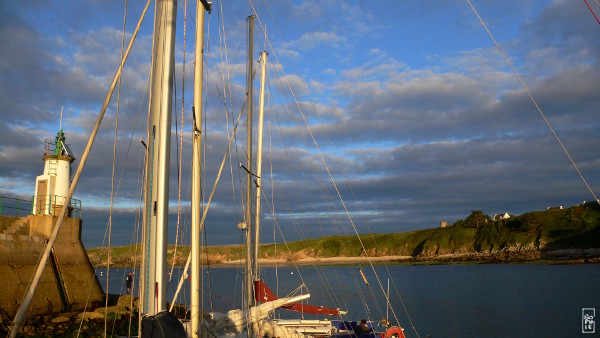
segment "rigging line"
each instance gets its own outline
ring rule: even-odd
[[[233,93],[231,85],[231,68],[228,61],[229,57],[228,54],[227,41],[225,32],[224,17],[222,3],[220,0],[220,8],[222,21],[223,39],[223,44],[225,52],[225,60],[227,79],[226,87],[224,86],[224,91],[227,90],[229,91],[231,118],[233,124]],[[232,168],[233,168],[230,157],[230,168],[232,179],[232,187],[234,199],[234,210],[238,210],[236,202],[235,193],[233,174]],[[239,188],[240,199],[240,203],[243,207],[239,209],[241,213],[239,217],[241,219],[245,214],[243,210],[244,205],[243,200],[244,196],[243,189]],[[235,139],[235,143],[236,163],[240,162],[239,148],[236,134]],[[241,173],[238,169],[238,179],[240,187],[242,187],[242,180]],[[236,56],[239,54],[241,47],[241,40],[236,51]]]
[[[328,213],[333,214],[334,213],[331,207],[333,203],[327,195],[321,182],[318,182],[319,189],[320,189],[324,199],[324,203],[327,207]],[[334,302],[341,305],[344,303],[339,299],[343,299],[343,293],[339,298],[335,291],[335,289],[330,283],[325,274],[323,272],[323,276],[327,282],[330,289],[330,298],[335,298]],[[342,233],[345,233],[343,223],[336,220],[338,219],[332,219],[333,223],[338,236],[342,236]],[[342,237],[350,248],[351,242],[349,237]],[[348,265],[348,269],[352,272],[352,267]],[[322,271],[317,270],[321,275]],[[337,278],[337,272],[334,272],[336,276]],[[343,307],[348,308],[347,305]]]
[[[469,5],[487,32],[490,37],[493,41],[496,47],[505,60],[520,83],[526,92],[530,99],[545,122],[559,144],[575,169],[586,186],[596,201],[600,204],[600,201],[591,188],[571,156],[562,142],[546,117],[537,103],[533,97],[525,84],[500,46],[482,19],[479,14],[469,0],[467,0]]]
[[[177,101],[176,99],[172,101],[173,110],[172,111],[172,115],[175,116],[175,129],[176,133],[175,138],[176,142],[176,156],[179,152],[180,148],[177,140],[179,133],[177,114]],[[177,84],[176,80],[177,76],[175,68],[175,61],[176,60],[172,59],[172,66],[174,70],[174,73],[172,81],[174,88],[174,97],[177,98]],[[181,183],[179,174],[182,166],[180,161],[178,157],[176,157],[176,163],[177,170],[178,174],[178,188]],[[175,245],[172,263],[172,268],[174,267],[176,255],[177,245]],[[177,227],[175,239],[177,244],[178,233],[179,229],[179,223],[177,223]],[[167,283],[167,288],[172,278],[172,269],[169,274],[169,277]],[[168,255],[167,253],[166,265],[168,268]],[[181,134],[183,134],[183,124],[181,127]],[[167,252],[168,250],[168,242],[167,244]],[[183,104],[182,107],[183,110]],[[179,208],[179,202],[178,205]]]
[[[208,249],[209,247],[207,243],[207,234],[206,227],[204,227],[203,232],[204,236],[203,240],[204,244],[203,249],[206,253],[206,269],[208,277],[208,286],[209,290],[212,290],[212,284],[210,276],[209,252]],[[214,307],[213,300],[213,294],[211,291],[209,294],[209,299],[211,310],[212,312]],[[202,279],[204,282],[204,274],[202,274]]]
[[[231,86],[231,67],[229,66],[228,57],[227,41],[226,38],[224,20],[224,14],[222,5],[222,1],[220,1],[220,9],[223,34],[223,43],[225,51],[225,64],[227,67],[227,84],[226,88],[229,92],[231,117],[233,125],[233,92]],[[242,205],[241,213],[239,218],[241,219],[244,214],[243,209],[244,204],[243,201],[244,194],[242,189],[239,189],[240,196],[240,200]],[[236,160],[238,164],[240,161],[239,149],[236,134],[235,139],[236,143],[235,144]],[[242,182],[241,173],[242,172],[238,171],[238,179],[241,188]],[[230,158],[230,169],[232,177],[232,187],[233,185],[233,174],[232,169],[233,167]],[[234,210],[237,210],[236,204],[235,193],[235,189],[233,189],[234,199]],[[236,57],[239,52],[241,48],[241,41],[237,48]],[[227,108],[226,111],[227,114]]]
[[[219,48],[221,63],[221,79],[223,86],[223,95],[225,112],[226,122],[226,131],[228,138],[230,134],[229,127],[229,114],[227,96],[227,83],[225,79],[225,74],[227,70],[227,79],[230,80],[229,69],[227,61],[227,49],[225,33],[224,21],[222,4],[222,0],[219,4],[219,10],[217,11],[218,23],[219,45],[223,48]],[[230,153],[229,159],[229,163],[231,180],[233,201],[233,210],[237,210],[237,202],[235,190],[235,185],[231,155]],[[215,86],[221,95],[216,83]],[[231,94],[231,88],[229,85],[230,94]],[[225,53],[225,61],[223,56]],[[230,102],[232,100],[230,95]]]
[[[134,277],[137,277],[137,272],[138,249],[140,225],[143,216],[141,215],[142,209],[142,202],[143,180],[145,168],[145,162],[147,151],[140,152],[138,163],[138,173],[141,173],[141,175],[138,174],[137,185],[138,189],[140,190],[138,211],[136,214],[136,227],[134,233],[134,258],[132,263],[132,267],[134,272]],[[131,293],[130,302],[130,308],[133,309],[134,292],[137,278],[133,278],[132,281]],[[130,309],[129,323],[128,328],[128,336],[131,336],[131,328],[133,316],[132,311]],[[144,159],[142,162],[142,153]]]
[[[391,278],[391,273],[387,264],[384,260],[383,264],[388,274],[388,278],[392,280],[392,283],[406,315],[414,331],[416,331],[414,324],[402,297],[397,287],[393,278]],[[373,241],[375,245],[376,250],[378,251],[378,246],[372,231],[368,222],[365,216],[362,208],[351,186],[348,178],[346,177],[347,184],[359,209],[360,212],[363,216],[363,220],[368,229]],[[391,303],[389,299],[389,294],[386,297],[386,306],[391,307]],[[396,322],[399,323],[398,317],[395,317]]]
[[[375,301],[374,303],[377,310],[378,310],[380,317],[381,318],[385,318],[379,302]],[[375,300],[376,298],[373,288],[369,287],[367,288],[371,296],[371,299]],[[368,283],[368,281],[366,281],[366,276],[364,276],[364,272],[362,270],[362,266],[361,269],[359,271],[366,282]],[[396,317],[395,316],[396,322],[398,322],[398,318]],[[371,311],[374,312],[375,312],[375,310]],[[386,305],[387,307],[387,302]]]
[[[133,138],[135,134],[141,113],[141,109],[147,92],[144,92],[139,106],[138,111],[134,125],[133,129],[132,129],[127,150],[125,156],[119,177],[119,180],[116,187],[116,191],[114,195],[115,199],[119,196],[120,186],[122,182],[124,175],[125,169],[129,158],[129,154],[131,149]],[[107,232],[106,232],[101,246],[103,247],[107,236]],[[89,293],[88,291],[88,298],[91,294],[91,288]],[[107,224],[107,231],[108,229],[108,222]],[[149,79],[147,83],[149,85]]]
[[[182,167],[183,139],[183,134],[185,98],[185,86],[186,46],[186,34],[187,12],[187,0],[184,1],[183,46],[183,53],[182,76],[182,94],[181,117],[181,124],[180,147],[178,143],[179,150],[178,167],[178,203],[177,220],[174,253],[171,267],[169,275],[169,284],[171,280],[177,255],[177,247],[179,236],[181,212],[181,189]],[[176,122],[176,133],[177,131],[177,120]]]
[[[286,143],[284,138],[279,115],[275,109],[275,115],[277,120],[279,133],[281,138],[284,149],[285,157],[288,163],[290,162],[289,155]],[[294,216],[291,221],[296,231],[299,235],[301,239],[306,239],[307,237],[300,226],[298,221]],[[284,208],[293,214],[293,210],[290,206],[285,197],[280,194],[279,195],[284,205]],[[272,92],[270,80],[268,77],[267,80],[270,95],[268,97],[270,101],[272,97]],[[299,199],[295,183],[296,182],[292,181],[293,188],[297,199]],[[272,213],[274,214],[274,189],[272,184],[272,195],[273,209]],[[289,98],[282,85],[282,91],[286,97],[289,103]],[[301,276],[299,269],[298,271],[299,275]],[[272,169],[272,161],[271,163],[271,171]],[[268,65],[272,67],[271,64]],[[302,210],[299,211],[302,212]]]
[[[274,223],[276,224],[283,241],[288,251],[288,253],[291,256],[292,251],[289,246],[289,244],[285,237],[283,233],[280,225],[276,217],[273,217]],[[267,194],[263,188],[264,187],[260,187],[260,188],[263,193],[264,198],[266,202],[270,212],[274,215],[275,215],[273,211],[274,209],[269,202],[269,200]],[[301,280],[304,285],[306,284],[301,274],[298,266],[295,261],[291,260],[298,273]]]
[[[287,146],[284,139],[281,124],[279,116],[276,111],[277,122],[278,121],[280,135],[284,148],[287,162],[289,162],[289,155],[288,151]],[[282,83],[286,81],[280,77],[276,70],[275,73],[279,79],[278,83],[280,84],[282,93],[283,93],[290,107],[292,106],[290,98]],[[297,205],[301,214],[303,212],[299,197],[298,192],[295,181],[292,181],[293,189],[297,201],[296,206]],[[297,233],[300,235],[301,239],[306,239],[307,237],[302,228],[296,223],[294,223],[294,227]],[[293,115],[294,121],[295,123],[299,123],[299,121],[295,119],[295,115]],[[269,87],[271,94],[272,92],[271,85],[269,80]],[[272,70],[275,67],[270,65]],[[288,204],[287,209],[291,210]],[[303,139],[306,140],[303,133]],[[298,220],[293,220],[296,222]]]
[[[374,273],[382,292],[385,294],[385,290],[376,272],[373,264],[367,252],[366,252],[364,244],[361,239],[355,224],[343,199],[340,192],[322,153],[317,143],[311,128],[307,121],[302,109],[290,84],[289,81],[286,81],[287,86],[290,93],[294,99],[297,108],[315,146],[318,152],[320,158],[334,187],[347,216],[353,228],[369,262],[369,264]],[[280,64],[276,53],[272,46],[270,41],[267,36],[267,40],[277,63]],[[283,78],[285,79],[285,73],[282,67],[279,67],[279,71],[283,74]],[[261,28],[264,28],[257,14],[257,19]],[[251,0],[250,3],[255,13],[257,13]],[[395,317],[395,311],[392,307],[392,312]],[[415,331],[415,332],[419,338],[419,334]]]
[[[122,168],[121,173],[117,187],[115,197],[118,196],[120,185],[123,177],[125,166],[127,162],[128,157],[130,150],[133,137],[137,128],[137,123],[139,119],[141,108],[144,100],[143,96],[138,111],[138,113],[130,139],[129,145]],[[89,284],[88,293],[86,300],[86,304],[83,311],[85,314],[91,293],[92,282],[94,277],[93,277]],[[100,248],[103,248],[107,237],[108,229],[108,225],[105,230],[105,234]],[[80,334],[83,322],[83,317],[79,325],[77,337]],[[136,234],[139,232],[139,217],[137,225],[138,227]],[[134,256],[134,267],[135,269],[135,264],[137,256]],[[99,263],[101,259],[99,255],[97,263]],[[137,242],[136,244],[136,255],[137,253]]]
[[[271,122],[270,96],[268,94],[267,99],[269,109],[268,110],[268,127],[269,149],[270,177],[271,179],[271,202],[273,205],[272,214],[272,218],[275,219],[274,191],[273,163],[272,152]],[[276,226],[274,221],[273,223],[273,233],[274,253],[274,257],[277,257],[277,249]],[[278,263],[275,260],[275,268],[276,290],[276,295],[279,296]]]
[[[600,7],[600,2],[598,0],[594,0],[599,7]]]
[[[362,289],[360,283],[359,279],[356,275],[355,269],[351,267],[350,272],[353,277],[354,283],[355,283],[355,287],[357,291],[361,301],[363,304],[364,309],[370,321],[371,315],[371,311],[368,305],[368,303],[366,299],[365,294]]]
[[[147,92],[144,93],[140,102],[136,119],[130,138],[130,140],[127,151],[125,157],[116,191],[115,196],[118,196],[125,168],[128,158],[129,153],[131,148],[133,137],[137,128],[137,124],[139,120],[141,113],[142,106]],[[92,281],[90,281],[90,286],[88,290],[88,294],[86,302],[86,306],[84,308],[84,313],[87,308],[87,304],[89,300],[91,293],[91,286]],[[137,230],[133,233],[139,236],[139,220],[141,216],[137,216]],[[102,249],[107,238],[107,234],[108,226],[105,230],[105,234],[101,246]],[[83,318],[79,325],[78,335],[80,333],[83,321]],[[134,269],[136,265],[135,263],[137,258],[138,257],[134,255]],[[142,171],[142,177],[144,176],[143,173],[145,170],[145,166],[143,170],[138,170],[138,172]],[[100,261],[102,256],[98,256],[98,264]],[[136,255],[137,255],[137,238],[136,240]],[[141,199],[140,202],[140,206],[138,211],[141,211]],[[138,188],[139,186],[139,175],[138,177]],[[140,190],[140,197],[142,196],[142,192]],[[149,85],[149,77],[147,83]]]
[[[591,6],[589,4],[587,0],[584,0],[585,3],[589,9],[592,14],[599,24],[600,24],[600,20],[593,10]],[[596,1],[597,3],[597,0]]]
[[[306,240],[307,238],[306,234],[303,231],[301,226],[300,228],[299,222],[296,217],[292,217],[292,222],[297,233],[299,234],[300,238]],[[284,140],[281,126],[281,122],[279,120],[279,115],[276,111],[276,116],[278,121],[278,125],[280,133],[284,147],[287,161],[289,162],[289,157],[287,152],[287,148]],[[323,273],[319,269],[319,267],[315,267],[318,277],[319,275],[320,282],[324,289],[327,290],[327,285],[328,281],[324,281]],[[279,194],[280,198],[282,201],[285,209],[288,210],[293,216],[294,212],[287,201],[283,195]],[[274,207],[274,189],[272,184],[272,202]],[[294,190],[298,199],[297,190],[293,181],[294,186]],[[335,296],[335,292],[333,292],[333,288],[327,292],[330,294],[330,298],[332,291]],[[298,271],[298,274],[302,277],[301,271]],[[270,82],[268,79],[269,88],[271,88]],[[271,100],[272,94],[267,97]],[[324,280],[327,280],[326,275]],[[337,303],[332,300],[333,303]],[[274,210],[272,213],[274,214]],[[269,92],[272,93],[272,91]],[[271,164],[272,167],[272,161]]]
[[[138,221],[136,237],[136,254],[135,259],[137,260],[139,254],[140,257],[140,267],[138,270],[138,275],[136,279],[138,280],[139,298],[137,299],[141,299],[142,293],[142,283],[143,279],[142,268],[144,263],[143,259],[144,245],[146,245],[142,242],[145,237],[145,230],[143,225],[144,219],[144,201],[146,184],[145,183],[145,179],[147,175],[148,150],[145,145],[144,148],[140,149],[144,154],[142,163],[143,167],[141,171],[141,184],[139,188],[140,193],[139,196],[138,217]],[[138,303],[138,327],[141,327],[142,308]],[[149,88],[151,76],[151,71],[149,69],[147,84],[148,92],[149,94]],[[139,141],[142,141],[141,136]],[[138,249],[138,244],[139,246],[139,252]],[[141,105],[140,110],[141,112]]]
[[[288,148],[283,135],[283,129],[281,125],[280,115],[276,109],[275,114],[277,120],[279,133],[281,141],[283,145],[285,157],[287,163],[291,163]],[[297,219],[293,218],[292,220],[294,227],[296,231],[299,235],[301,239],[306,239],[307,237],[300,226]],[[297,201],[300,201],[296,184],[294,180],[291,181],[295,195]],[[279,83],[282,87],[282,91],[284,94],[288,102],[290,102],[289,98],[282,84],[283,80],[280,80]],[[273,96],[272,95],[272,89],[271,85],[270,78],[267,78],[267,82],[269,89],[269,97]],[[293,211],[289,205],[286,200],[286,203],[284,203],[284,207],[291,212]],[[299,212],[302,213],[301,203],[297,203],[300,209]],[[292,172],[292,175],[295,175],[295,172]],[[283,201],[286,198],[282,198]],[[292,168],[294,166],[289,166]]]
[[[114,186],[116,155],[116,151],[118,131],[118,120],[120,104],[120,95],[122,79],[122,75],[118,80],[117,99],[117,103],[115,119],[114,146],[113,147],[112,171],[111,178],[111,197],[109,215],[108,245],[107,265],[106,276],[106,291],[105,310],[108,314],[109,284],[110,260],[111,256],[112,212],[113,214],[115,196],[114,191]],[[125,35],[127,12],[127,7],[128,1],[126,0],[125,3],[124,15],[122,33],[122,41],[120,57],[123,58],[124,51]],[[104,337],[106,337],[108,316],[105,316],[104,325]],[[113,329],[114,327],[114,320],[113,322]]]
[[[130,152],[133,140],[137,127],[141,113],[142,106],[147,92],[146,90],[143,95],[139,106],[136,118],[133,129],[132,129],[127,150],[125,156],[122,167],[121,166],[121,171],[117,185],[115,195],[115,200],[119,196],[120,186],[122,182],[127,162],[128,162]],[[105,236],[102,245],[103,247],[105,242],[107,234],[105,232]],[[149,76],[148,78],[147,85],[149,85]],[[88,293],[89,298],[90,293]],[[139,232],[139,228],[137,231]],[[149,72],[150,75],[150,69]],[[138,225],[139,227],[139,222]]]

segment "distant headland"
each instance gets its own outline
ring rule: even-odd
[[[267,265],[342,265],[367,263],[370,259],[374,264],[426,264],[534,262],[567,264],[572,263],[600,263],[600,207],[596,201],[566,208],[558,207],[542,211],[535,211],[516,216],[502,214],[491,217],[478,210],[473,211],[464,219],[451,224],[442,222],[440,227],[401,233],[377,234],[367,234],[358,236],[331,236],[277,244],[263,244],[260,249],[260,263]],[[227,266],[243,264],[245,251],[241,245],[208,246],[203,254],[204,264]],[[136,266],[136,245],[111,248],[111,266],[126,267]],[[175,265],[184,265],[189,252],[189,246],[169,246],[168,259],[171,264],[175,256]],[[99,267],[106,266],[107,248],[92,248],[87,250],[91,263]],[[138,258],[141,250],[138,244],[137,249]]]

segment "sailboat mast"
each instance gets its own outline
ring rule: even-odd
[[[198,332],[201,311],[200,304],[201,291],[200,278],[201,271],[200,267],[201,263],[200,251],[201,235],[201,208],[200,204],[201,200],[201,171],[202,161],[201,157],[202,141],[201,133],[203,116],[202,105],[203,81],[203,56],[204,34],[204,24],[205,10],[210,11],[210,5],[205,1],[201,4],[197,2],[195,60],[194,85],[193,112],[193,146],[192,169],[193,173],[192,186],[192,195],[191,212],[192,216],[191,229],[191,252],[192,256],[191,263],[191,304],[190,311],[192,330],[192,337],[199,337]]]
[[[176,0],[157,0],[155,6],[154,34],[149,102],[149,111],[147,140],[148,154],[146,164],[145,199],[143,225],[143,259],[141,271],[140,296],[142,303],[141,312],[145,314],[155,314],[166,309],[166,291],[167,283],[166,276],[167,272],[166,267],[167,241],[169,173],[172,105],[176,11]]]
[[[261,192],[262,160],[263,132],[264,108],[265,85],[266,79],[266,72],[267,52],[263,51],[260,56],[261,66],[261,77],[259,103],[259,113],[258,136],[257,145],[256,188],[255,211],[254,236],[254,249],[253,272],[255,280],[259,278],[258,265],[259,254],[260,220]]]
[[[246,230],[246,271],[245,278],[247,307],[253,306],[253,296],[252,258],[252,194],[252,124],[253,120],[252,113],[253,103],[252,96],[253,90],[252,81],[253,59],[254,15],[248,16],[248,46],[247,81],[247,172],[246,217],[245,216],[247,225]]]

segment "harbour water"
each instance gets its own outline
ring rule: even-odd
[[[582,334],[582,308],[594,308],[600,314],[600,268],[597,264],[565,265],[523,264],[482,264],[468,265],[375,266],[379,282],[370,266],[362,266],[369,287],[360,274],[358,266],[296,267],[263,268],[261,278],[282,298],[304,283],[311,294],[310,303],[340,308],[347,311],[350,319],[369,319],[377,322],[386,317],[385,297],[382,288],[387,291],[387,280],[390,275],[390,301],[394,310],[389,310],[389,319],[394,323],[399,322],[405,329],[406,337],[417,337],[411,325],[410,318],[420,337],[589,337],[600,336],[600,328],[593,334]],[[204,295],[204,308],[216,311],[224,311],[241,306],[242,298],[243,271],[239,268],[211,268],[204,271],[204,286],[208,291]],[[124,276],[128,270],[114,267],[110,272],[109,292],[114,293],[125,293]],[[181,269],[175,268],[172,281],[169,286],[169,299],[172,299]],[[106,269],[97,269],[97,274],[104,288],[106,283]],[[178,299],[178,303],[189,303],[189,291],[185,291]],[[289,311],[280,311],[277,316],[290,317]],[[306,319],[315,318],[305,315]],[[298,292],[308,292],[304,289]]]

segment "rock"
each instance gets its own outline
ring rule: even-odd
[[[37,333],[34,327],[30,325],[26,325],[28,326],[23,327],[23,333],[28,336],[33,336]]]
[[[107,314],[123,314],[128,313],[128,310],[117,306],[109,306],[108,308],[102,307],[98,308],[93,312],[99,313],[104,315]]]
[[[78,321],[84,320],[97,319],[104,319],[104,314],[97,312],[83,312],[85,313],[80,313],[77,317]]]
[[[51,322],[56,324],[57,323],[62,323],[67,322],[71,319],[69,318],[64,316],[60,316],[51,320]]]
[[[117,302],[117,306],[120,308],[123,308],[129,310],[130,308],[131,301],[132,296],[130,295],[123,295],[121,296],[120,296]],[[137,303],[139,303],[139,301],[136,302],[137,299],[134,298],[133,306],[134,308],[137,307]]]

